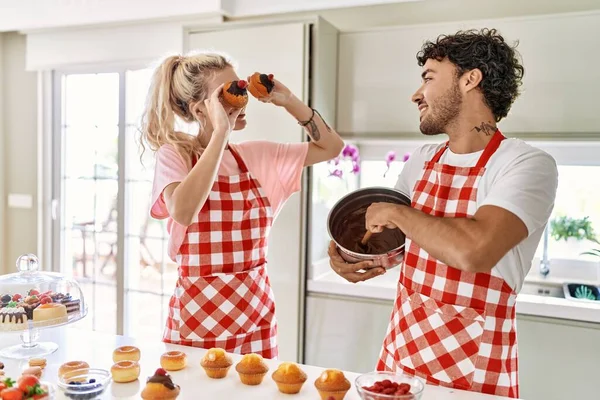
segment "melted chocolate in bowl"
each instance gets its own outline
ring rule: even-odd
[[[365,222],[365,216],[368,206],[363,206],[351,213],[338,224],[334,229],[332,233],[342,247],[355,253],[364,254],[379,255],[384,254],[404,244],[405,238],[404,234],[398,229],[385,229],[380,233],[374,233],[366,244],[362,246],[361,241],[366,231]]]
[[[362,246],[361,241],[366,232],[365,221],[366,210],[372,203],[383,202],[411,206],[409,198],[397,190],[383,187],[372,187],[357,190],[345,196],[336,203],[330,212],[328,218],[328,226],[329,234],[336,243],[343,258],[348,262],[357,262],[363,260],[374,260],[374,265],[393,266],[399,264],[403,257],[404,250],[405,236],[399,229],[386,229],[380,233],[374,233],[366,244]]]

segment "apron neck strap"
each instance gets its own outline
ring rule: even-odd
[[[242,173],[246,173],[248,172],[248,168],[239,154],[231,144],[228,144],[228,148],[236,161],[238,165],[238,166]]]
[[[244,173],[248,172],[248,170],[243,160],[240,156],[238,152],[235,150],[231,144],[227,144],[227,149],[229,149],[237,164],[242,173]],[[197,156],[193,153],[192,160],[192,168],[194,167],[198,160]]]
[[[479,159],[475,167],[476,168],[481,168],[485,166],[491,157],[499,147],[501,143],[506,137],[500,132],[501,131],[497,129],[491,140],[489,141]],[[442,156],[446,150],[449,146],[449,142],[446,142],[445,146],[442,147],[434,156],[430,161],[435,163],[439,162]]]

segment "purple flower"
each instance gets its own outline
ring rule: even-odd
[[[342,152],[342,156],[345,158],[350,158],[354,161],[358,161],[359,157],[359,152],[357,147],[353,145],[349,144],[344,147],[344,148]]]
[[[395,162],[396,157],[396,153],[397,152],[391,151],[387,153],[386,158],[386,164],[388,167],[388,169],[390,165],[394,160]]]
[[[332,171],[329,176],[333,176],[341,179],[343,176],[343,171],[339,169],[336,169]]]
[[[360,172],[360,166],[359,162],[353,161],[352,166],[352,173],[357,174]]]
[[[411,153],[408,153],[408,152],[404,154],[403,158],[403,162],[407,162],[411,155]]]
[[[339,156],[335,158],[328,161],[328,164],[332,164],[336,166],[339,165],[340,161],[340,157]]]

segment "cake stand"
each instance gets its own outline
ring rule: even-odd
[[[82,291],[78,283],[60,274],[40,271],[38,258],[32,254],[21,255],[17,261],[17,273],[0,276],[0,336],[10,334],[20,334],[21,344],[0,349],[0,358],[15,359],[27,359],[46,356],[55,352],[59,347],[55,342],[39,342],[40,330],[59,327],[79,321],[87,315],[87,308]],[[35,312],[39,306],[43,307]],[[47,314],[43,315],[42,310]]]

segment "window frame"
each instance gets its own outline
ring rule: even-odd
[[[585,140],[580,139],[570,140],[564,137],[556,138],[549,134],[544,137],[527,140],[522,139],[527,143],[548,153],[555,159],[558,166],[600,166],[600,138]],[[401,157],[406,153],[412,153],[417,148],[423,145],[433,143],[442,143],[447,140],[447,136],[433,136],[428,139],[417,139],[413,137],[404,138],[400,137],[396,140],[390,139],[370,138],[366,135],[353,137],[346,142],[356,146],[359,150],[361,161],[384,161],[387,153],[392,149],[397,152],[397,157]],[[552,263],[559,264],[571,264],[586,267],[598,266],[598,262],[575,259],[552,258],[552,251],[550,246],[549,257],[550,263],[550,271],[552,271]],[[531,264],[539,275],[539,265],[541,261],[538,257],[534,257]],[[542,246],[543,236],[539,244]],[[359,185],[361,179],[359,173]]]
[[[62,129],[64,101],[63,94],[63,77],[72,74],[119,73],[118,160],[117,237],[117,247],[115,280],[116,290],[116,335],[127,335],[131,330],[129,314],[129,302],[127,298],[128,293],[151,294],[161,297],[161,301],[168,300],[169,294],[136,288],[129,288],[127,271],[125,265],[128,255],[128,247],[126,243],[131,235],[127,233],[125,214],[129,193],[127,182],[129,178],[127,167],[128,141],[126,136],[128,128],[126,118],[127,108],[126,78],[128,72],[149,68],[148,62],[131,62],[97,65],[75,65],[41,73],[38,86],[40,127],[38,133],[40,147],[38,153],[39,166],[38,183],[39,193],[43,197],[38,206],[38,250],[43,256],[43,263],[50,271],[62,273],[64,269],[61,264],[61,255],[64,249],[61,211],[64,200],[62,181],[65,166],[63,134]],[[164,253],[161,270],[161,281],[164,281],[164,268],[166,252]],[[161,310],[161,319],[164,314]]]

